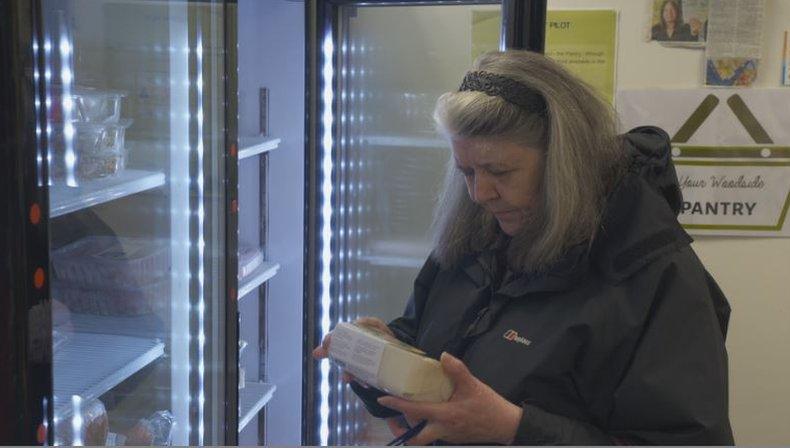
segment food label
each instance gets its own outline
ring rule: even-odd
[[[382,357],[386,342],[348,323],[339,323],[332,333],[329,357],[348,373],[354,376],[361,381],[375,386]]]

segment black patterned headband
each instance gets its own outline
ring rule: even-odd
[[[510,103],[520,107],[530,113],[545,115],[546,111],[546,103],[542,95],[533,89],[517,81],[507,77],[483,71],[471,71],[466,74],[458,91],[476,91],[484,93],[490,96],[496,96],[501,98]]]

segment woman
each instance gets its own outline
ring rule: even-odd
[[[730,307],[690,247],[691,240],[676,220],[681,198],[665,132],[648,126],[617,137],[612,110],[591,89],[548,58],[525,51],[485,53],[465,76],[459,90],[440,96],[433,116],[452,146],[451,162],[435,219],[435,248],[418,275],[404,316],[387,325],[371,317],[361,323],[377,327],[439,359],[456,387],[447,403],[418,403],[387,396],[352,381],[352,387],[374,416],[389,418],[394,433],[402,432],[393,418],[402,414],[410,423],[426,420],[428,425],[409,443],[538,444],[733,444],[727,409],[727,358],[724,342]],[[313,352],[316,358],[326,357],[330,337]]]
[[[661,7],[661,23],[654,26],[651,31],[652,39],[658,41],[678,41],[683,42],[696,41],[700,28],[698,20],[695,24],[696,33],[692,32],[691,26],[683,22],[681,7],[678,0],[664,0]]]

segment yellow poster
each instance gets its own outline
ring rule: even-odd
[[[547,12],[546,29],[546,55],[557,61],[589,84],[607,100],[612,103],[614,98],[617,24],[617,13],[613,10],[557,10]],[[497,50],[499,41],[501,16],[499,11],[474,11],[472,21],[472,44],[473,58],[486,51]]]

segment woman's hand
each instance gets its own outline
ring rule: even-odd
[[[389,396],[379,398],[378,403],[401,412],[410,421],[428,420],[428,423],[422,431],[408,442],[409,445],[426,445],[438,439],[452,443],[495,443],[510,444],[514,439],[523,410],[507,400],[472,375],[463,362],[447,353],[443,353],[440,360],[444,371],[455,384],[455,390],[449,401],[442,403],[416,402]]]
[[[377,330],[394,337],[393,333],[386,324],[380,319],[372,317],[362,317],[355,321],[356,324]],[[331,340],[331,332],[324,336],[324,338],[321,344],[313,350],[312,355],[315,360],[320,360],[328,357]],[[354,381],[365,387],[369,387],[367,385],[345,372],[341,372],[341,379],[344,383],[348,383]]]

